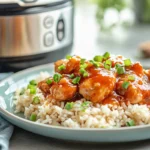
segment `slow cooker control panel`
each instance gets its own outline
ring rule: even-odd
[[[52,16],[46,16],[48,17],[44,18],[44,27],[48,29],[52,27],[54,20]]]
[[[71,43],[72,39],[72,34],[73,30],[72,23],[72,7],[68,7],[60,10],[53,11],[48,13],[44,13],[40,15],[41,21],[41,40],[41,49],[46,51],[49,50],[58,49],[65,46],[66,45]]]
[[[62,18],[58,20],[57,27],[57,38],[60,42],[61,41],[64,39],[65,35],[65,26],[63,18]]]

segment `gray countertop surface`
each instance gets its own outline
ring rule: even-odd
[[[32,133],[16,127],[12,138],[10,142],[10,150],[122,150],[120,149],[127,150],[150,150],[150,140],[140,141],[136,142],[120,143],[114,143],[116,144],[108,143],[97,143],[77,142],[65,141],[51,138],[45,137],[38,135]]]
[[[150,59],[139,59],[138,54],[137,47],[139,43],[145,41],[150,40],[150,30],[149,25],[135,25],[127,30],[121,31],[119,36],[109,35],[105,35],[101,34],[98,30],[98,26],[95,19],[95,6],[87,5],[86,7],[84,2],[84,5],[77,6],[75,17],[75,42],[74,47],[71,54],[76,54],[80,55],[84,57],[91,57],[96,54],[100,54],[106,51],[109,51],[115,54],[122,54],[127,57],[131,57],[135,61],[140,61],[146,68],[150,67]],[[124,143],[109,144],[97,143],[84,143],[64,141],[45,137],[31,133],[22,129],[15,127],[15,130],[11,139],[10,144],[10,150],[70,150],[68,149],[75,150],[86,149],[95,150],[99,149],[108,150],[116,150],[120,149],[131,150],[129,149],[136,150],[150,150],[150,140],[136,142]]]

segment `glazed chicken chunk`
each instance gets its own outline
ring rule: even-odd
[[[125,97],[126,100],[133,104],[140,103],[146,101],[150,96],[150,82],[147,75],[145,74],[144,73],[142,66],[141,67],[140,63],[136,63],[131,66],[130,70],[127,70],[125,75],[118,76],[118,82],[116,84],[116,89],[117,93]],[[126,83],[127,87],[125,89],[122,85],[124,84],[125,85]]]
[[[79,88],[79,93],[85,98],[88,100],[90,100],[95,103],[100,102],[106,98],[113,90],[115,86],[115,82],[116,80],[115,76],[111,71],[103,69],[95,69],[91,68],[89,72],[91,72],[90,73],[89,77],[85,79],[80,83]]]
[[[48,96],[49,99],[56,99],[58,101],[63,101],[68,100],[74,97],[77,91],[77,86],[72,84],[70,81],[71,80],[67,77],[62,77],[58,83],[52,80],[54,79],[51,78],[47,79],[39,83],[38,86],[44,94],[44,95]],[[48,81],[52,81],[52,82],[49,86]]]
[[[75,73],[79,71],[80,66],[80,62],[81,58],[78,56],[73,56],[73,57],[68,60],[69,59],[65,59],[59,60],[56,62],[55,63],[55,72],[61,73],[62,74],[66,74]],[[61,66],[65,66],[65,69],[61,69]]]

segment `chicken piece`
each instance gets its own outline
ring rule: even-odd
[[[143,101],[143,96],[142,92],[139,87],[138,84],[135,84],[130,82],[130,84],[127,89],[124,89],[122,86],[124,82],[126,82],[126,80],[124,81],[119,81],[116,85],[116,89],[117,93],[125,97],[125,100],[131,102],[129,103],[134,104],[139,103]]]
[[[45,95],[49,94],[50,92],[50,88],[52,84],[49,85],[49,83],[48,85],[46,81],[49,79],[52,80],[52,78],[49,78],[45,80],[38,83],[38,87],[44,94]]]
[[[123,89],[122,84],[124,83],[122,82],[118,82],[117,87],[117,93],[125,97],[125,100],[130,102],[131,104],[135,104],[139,103],[143,101],[143,96],[141,91],[139,87],[134,84],[130,83],[129,87],[127,89]]]
[[[115,74],[111,71],[105,69],[99,68],[91,68],[87,71],[89,71],[89,77],[85,79],[80,83],[79,88],[79,92],[82,96],[88,100],[92,101],[94,103],[98,103],[105,99],[114,89],[115,85],[116,77],[115,79]]]
[[[135,104],[145,102],[145,100],[147,100],[150,96],[150,85],[148,77],[145,75],[142,76],[142,74],[140,70],[139,69],[137,74],[134,69],[134,73],[133,71],[129,71],[124,75],[119,77],[118,82],[116,84],[116,92],[121,95],[124,96],[125,100],[130,102],[131,104]],[[128,87],[124,88],[123,85],[126,81],[127,82],[129,83]],[[129,81],[129,76],[134,76],[135,79],[131,81]]]
[[[78,73],[79,71],[80,66],[80,62],[81,58],[78,56],[74,56],[68,60],[64,59],[63,60],[59,60],[56,62],[55,63],[55,72],[62,73],[60,74],[65,74]],[[57,68],[62,65],[66,66],[65,67],[65,69],[64,70],[60,70]]]
[[[62,77],[58,83],[57,83],[53,81],[53,83],[49,85],[46,82],[46,80],[39,83],[38,86],[45,95],[50,99],[54,99],[58,101],[63,101],[71,99],[74,97],[77,91],[77,86],[72,84],[70,79],[67,77]]]
[[[131,66],[131,70],[134,71],[132,72],[139,76],[143,76],[144,74],[143,68],[141,64],[138,62],[136,63],[135,63]]]
[[[68,72],[67,71],[66,69],[65,69],[61,71],[57,68],[60,68],[58,67],[62,65],[66,66],[69,60],[65,59],[63,59],[56,61],[54,64],[55,68],[55,72],[62,73]]]
[[[70,79],[63,77],[65,78],[63,78],[59,81],[60,82],[53,85],[52,86],[50,89],[50,95],[52,95],[52,97],[58,101],[63,101],[71,99],[74,97],[77,91],[77,86],[72,84],[70,81]]]

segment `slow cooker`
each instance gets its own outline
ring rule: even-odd
[[[9,70],[15,71],[29,67],[54,61],[58,59],[63,58],[66,54],[70,52],[73,44],[73,20],[74,16],[73,1],[71,0],[0,0],[0,72]]]

